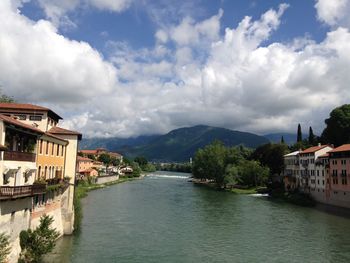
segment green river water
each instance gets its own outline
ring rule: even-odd
[[[84,213],[81,234],[60,239],[54,252],[48,258],[48,262],[75,262],[79,263],[98,262],[165,262],[325,262],[350,262],[350,218],[312,208],[305,208],[281,202],[273,201],[266,197],[247,195],[237,195],[226,192],[221,192],[194,185],[188,181],[187,174],[158,172],[143,179],[116,185],[90,192],[88,196],[82,200]]]

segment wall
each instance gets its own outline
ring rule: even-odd
[[[96,184],[102,184],[111,182],[119,180],[119,175],[117,176],[110,176],[96,177]]]
[[[32,197],[27,197],[29,198],[25,198],[8,201],[1,201],[0,206],[0,227],[1,231],[9,235],[10,239],[11,253],[8,258],[10,263],[16,262],[21,250],[19,243],[19,235],[22,230],[27,230],[30,225],[30,210],[32,203]]]

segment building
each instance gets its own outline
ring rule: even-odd
[[[78,143],[82,136],[80,133],[64,129],[57,126],[61,117],[50,109],[32,104],[0,103],[0,136],[1,161],[0,167],[3,176],[0,181],[0,209],[1,213],[0,220],[0,226],[6,233],[10,234],[12,251],[9,258],[15,260],[20,252],[18,235],[20,231],[35,227],[39,224],[40,218],[43,214],[48,214],[54,218],[53,226],[62,234],[71,234],[73,230],[74,216],[73,203]]]
[[[310,177],[310,192],[312,197],[317,201],[324,203],[326,202],[326,192],[328,188],[327,179],[329,176],[329,152],[318,157],[315,163],[315,176]]]
[[[284,180],[285,188],[289,191],[293,191],[297,189],[300,183],[299,182],[299,174],[300,170],[299,163],[299,155],[300,151],[294,151],[294,152],[284,155],[284,163],[285,167],[284,172]]]
[[[93,176],[91,177],[95,177],[98,176],[98,172],[95,168],[95,164],[94,160],[84,157],[78,156],[77,159],[77,172],[79,173],[80,179],[83,178]]]
[[[329,189],[327,192],[327,199],[330,204],[345,207],[350,208],[350,144],[346,144],[329,151],[329,168],[330,172],[329,179]]]
[[[107,154],[111,157],[117,159],[121,162],[123,161],[123,157],[121,154],[114,152],[107,151],[106,149],[102,148],[98,148],[94,150],[80,150],[79,153],[84,157],[90,158],[96,160],[103,154]]]
[[[297,178],[299,182],[299,190],[302,192],[306,193],[310,193],[311,189],[311,184],[314,188],[315,187],[316,175],[316,160],[321,156],[333,149],[331,146],[325,145],[321,145],[319,144],[318,146],[314,146],[306,149],[304,150],[299,153],[299,162],[300,172]]]

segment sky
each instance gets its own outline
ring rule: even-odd
[[[63,126],[70,129],[81,131],[85,137],[132,137],[142,135],[163,134],[173,129],[202,124],[261,134],[280,132],[295,132],[299,122],[306,132],[310,125],[319,135],[324,127],[324,122],[333,108],[349,103],[350,95],[350,15],[350,0],[269,0],[188,0],[184,1],[172,0],[0,0],[0,86],[2,93],[12,96],[19,102],[37,104],[49,107],[64,118]]]

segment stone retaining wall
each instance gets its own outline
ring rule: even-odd
[[[114,176],[102,176],[96,177],[96,184],[102,184],[112,182],[119,180],[119,176],[120,175],[116,176],[112,175]]]

